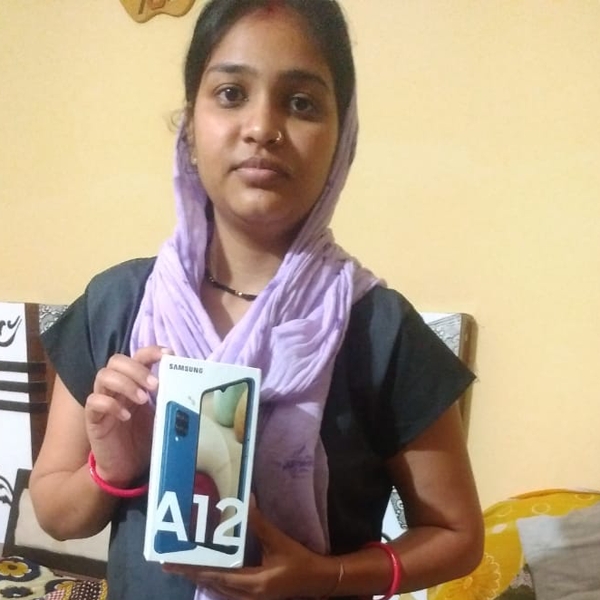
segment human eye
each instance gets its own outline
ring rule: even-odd
[[[227,108],[230,107],[234,107],[239,105],[246,100],[246,96],[242,88],[237,85],[228,84],[220,87],[216,90],[216,96],[220,105]]]
[[[310,97],[305,94],[295,94],[290,98],[289,103],[291,111],[299,116],[309,118],[316,117],[319,113],[319,109],[317,105]]]

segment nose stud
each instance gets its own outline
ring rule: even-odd
[[[276,137],[272,140],[272,143],[275,145],[280,145],[283,141],[284,137],[281,131],[279,130],[278,129]]]
[[[256,125],[248,129],[248,131],[244,133],[244,138],[247,142],[267,146],[278,146],[282,144],[284,140],[284,135],[280,129],[268,129],[265,127]]]

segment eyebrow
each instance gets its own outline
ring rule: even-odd
[[[319,75],[313,72],[302,69],[290,69],[280,73],[281,78],[297,81],[303,81],[316,83],[329,91],[330,87],[324,79]],[[248,65],[237,63],[219,63],[210,67],[206,70],[206,74],[213,72],[232,74],[242,74],[256,76],[259,74],[258,70]]]

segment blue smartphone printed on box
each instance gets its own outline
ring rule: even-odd
[[[192,549],[195,545],[190,539],[193,494],[200,416],[192,410],[174,401],[168,401],[165,410],[165,421],[163,453],[159,484],[159,511],[163,513],[164,521],[173,523],[172,531],[160,530],[156,532],[154,543],[155,549],[159,554]]]
[[[194,530],[199,533],[195,539],[199,545],[228,554],[235,554],[242,543],[240,525],[244,506],[249,500],[249,489],[246,483],[249,438],[253,423],[254,381],[250,378],[243,378],[203,391],[201,402],[198,450],[194,488],[194,498],[203,500],[202,511],[194,505],[192,520]],[[198,518],[203,519],[198,528]]]

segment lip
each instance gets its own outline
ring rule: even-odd
[[[244,160],[234,166],[234,170],[250,185],[264,185],[277,182],[283,178],[287,179],[291,175],[289,170],[279,161],[268,158],[255,156]]]
[[[247,169],[268,170],[273,171],[281,175],[288,177],[290,173],[288,169],[280,162],[276,160],[268,158],[256,156],[253,156],[239,163],[235,167],[235,169]]]

